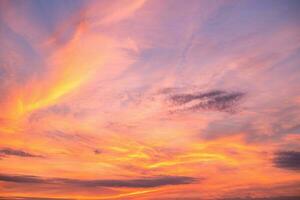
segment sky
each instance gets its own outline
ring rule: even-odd
[[[99,200],[103,199],[134,200],[295,200],[300,198],[300,1],[296,0],[142,0],[26,0],[0,0],[0,200]]]

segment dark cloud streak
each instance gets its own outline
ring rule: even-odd
[[[275,196],[271,197],[249,197],[233,198],[217,199],[215,200],[299,200],[300,198],[300,196]]]
[[[169,99],[174,106],[179,106],[178,111],[185,111],[212,110],[227,112],[231,112],[234,111],[237,105],[241,99],[245,94],[242,92],[230,92],[218,90],[214,90],[207,92],[203,93],[197,92],[198,93],[182,94],[175,94],[169,97]],[[193,105],[188,105],[188,104],[193,102]],[[180,108],[180,106],[184,106],[184,108]]]
[[[300,170],[300,152],[296,151],[280,151],[275,153],[275,158],[274,156],[273,162],[275,166],[276,167],[291,170]]]
[[[27,157],[42,157],[41,155],[37,155],[26,152],[22,150],[18,150],[9,148],[4,148],[0,149],[0,156],[12,156]]]
[[[0,174],[0,181],[17,183],[20,184],[52,184],[66,186],[94,187],[118,187],[141,188],[145,188],[156,187],[160,186],[171,185],[190,184],[196,181],[196,179],[191,177],[179,176],[164,176],[145,178],[126,180],[112,180],[108,179],[98,180],[82,180],[74,179],[52,178],[44,178],[36,176],[20,175],[10,175]]]
[[[66,198],[52,198],[36,197],[14,197],[10,196],[8,197],[0,197],[0,200],[74,200],[76,199]]]

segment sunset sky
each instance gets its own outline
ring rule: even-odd
[[[88,1],[66,0],[0,0],[0,200],[174,200],[300,200],[300,0],[102,0]]]

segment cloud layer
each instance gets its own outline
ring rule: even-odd
[[[290,0],[282,1],[267,0],[235,1],[183,0],[162,1],[158,0],[64,1],[29,1],[1,0],[0,5],[0,143],[0,195],[5,199],[139,199],[241,199],[299,197],[300,99],[299,79],[300,75],[299,1]]]

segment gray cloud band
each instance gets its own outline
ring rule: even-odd
[[[196,179],[191,177],[181,176],[162,176],[146,178],[135,179],[125,180],[112,180],[108,179],[98,180],[100,179],[92,180],[66,179],[62,178],[45,178],[36,176],[20,175],[12,175],[0,174],[0,181],[17,183],[22,184],[47,184],[79,186],[82,187],[118,187],[141,188],[145,188],[156,187],[160,186],[171,185],[190,184],[196,181]]]

